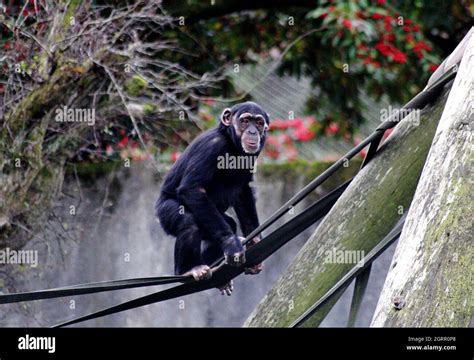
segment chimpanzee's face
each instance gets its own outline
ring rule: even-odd
[[[227,126],[232,126],[235,136],[234,143],[239,144],[244,153],[249,154],[257,154],[263,147],[267,130],[269,126],[268,114],[258,105],[252,102],[247,102],[236,105],[230,109],[225,109],[221,117],[222,123]]]

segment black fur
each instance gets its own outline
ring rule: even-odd
[[[254,196],[249,184],[253,179],[253,175],[249,169],[219,169],[217,165],[219,156],[231,155],[238,156],[258,156],[265,142],[266,129],[260,136],[260,148],[256,154],[245,154],[240,141],[233,126],[226,126],[220,123],[216,127],[202,134],[193,141],[179,158],[170,171],[163,184],[160,196],[156,204],[156,214],[165,232],[176,237],[175,254],[175,274],[181,274],[198,265],[204,264],[208,265],[223,254],[230,255],[243,251],[242,245],[236,235],[237,226],[234,220],[225,213],[231,206],[235,209],[244,237],[259,225]],[[233,118],[245,112],[263,114],[268,125],[268,116],[258,104],[247,102],[233,106],[231,111]]]

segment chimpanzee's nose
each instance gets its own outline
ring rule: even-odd
[[[257,130],[255,129],[251,129],[253,128],[249,129],[249,134],[252,135],[256,135],[257,134]]]

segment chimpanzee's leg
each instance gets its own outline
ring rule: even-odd
[[[203,239],[201,245],[201,257],[204,264],[210,265],[216,260],[224,255],[220,245],[215,243],[209,240]],[[228,215],[224,213],[222,215],[232,229],[235,234],[237,230],[237,225],[233,218]]]
[[[203,239],[201,243],[201,257],[204,264],[210,265],[216,260],[224,255],[224,254],[219,244],[216,243],[209,240]],[[221,292],[222,295],[227,294],[229,297],[232,293],[233,289],[233,281],[231,281],[218,288]],[[237,230],[237,225],[233,218],[224,213],[223,216],[231,227],[235,234]]]
[[[201,244],[202,236],[192,214],[186,212],[176,199],[160,199],[156,206],[156,213],[164,230],[168,233],[176,237],[174,258],[175,262],[175,274],[184,274],[188,273],[198,280],[210,277],[212,274],[208,266],[204,265],[201,256]]]

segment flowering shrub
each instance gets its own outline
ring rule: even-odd
[[[321,127],[314,117],[310,116],[308,117],[284,120],[278,119],[271,121],[264,152],[264,156],[274,160],[280,160],[293,161],[297,159],[298,155],[296,144],[313,140],[321,129]]]
[[[432,47],[425,38],[420,25],[403,16],[383,0],[368,2],[322,1],[321,6],[308,14],[309,18],[323,18],[323,24],[328,25],[323,41],[332,41],[332,45],[338,48],[346,54],[355,54],[361,66],[354,69],[359,72],[370,71],[386,71],[387,69],[400,71],[399,64],[413,67],[415,64],[424,71],[434,71],[439,61],[437,57],[431,54]]]

